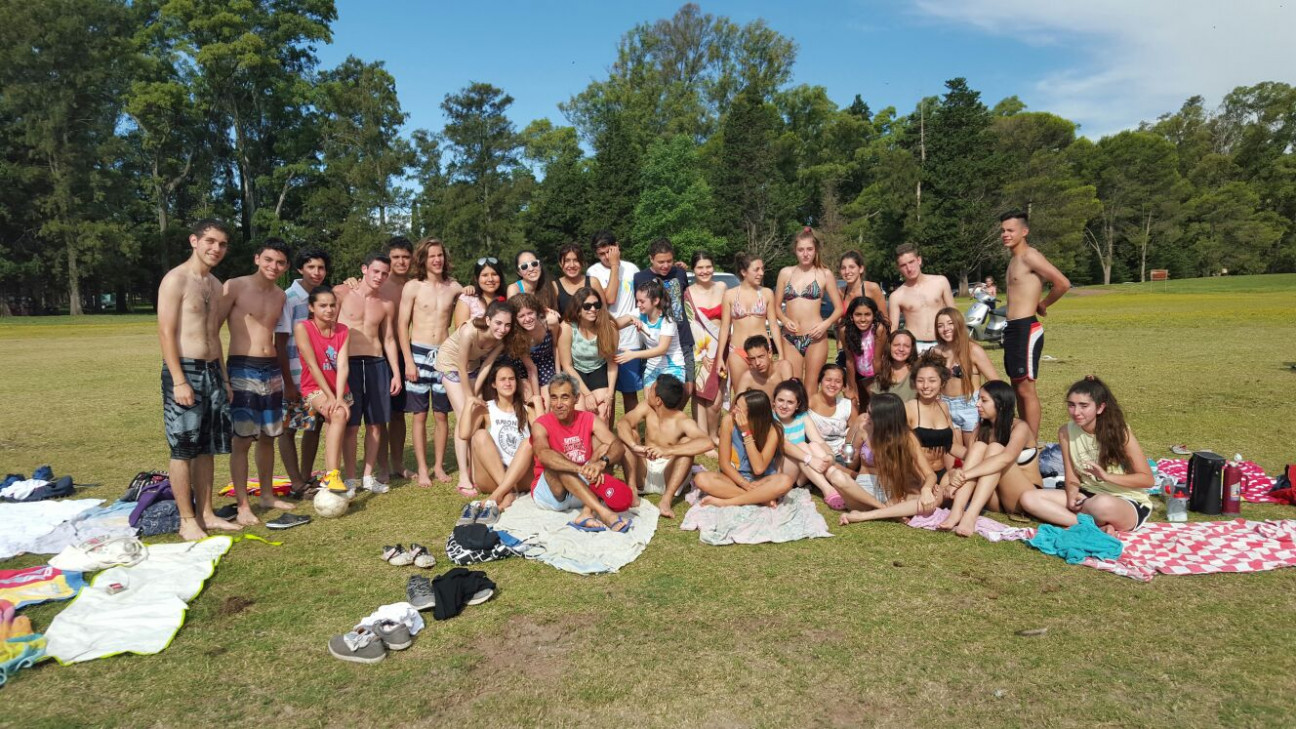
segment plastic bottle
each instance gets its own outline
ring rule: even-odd
[[[1242,472],[1241,467],[1242,457],[1238,453],[1232,461],[1226,463],[1222,472],[1222,513],[1229,514],[1240,514]]]
[[[1187,522],[1189,496],[1186,483],[1175,483],[1168,487],[1166,503],[1167,521],[1172,522]]]

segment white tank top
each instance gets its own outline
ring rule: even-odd
[[[524,423],[520,430],[516,413],[511,410],[505,410],[499,407],[494,400],[487,401],[489,422],[488,426],[489,433],[498,450],[505,469],[509,466],[521,444],[529,438],[529,427]]]
[[[811,418],[833,455],[840,455],[849,426],[850,409],[852,404],[850,400],[844,397],[839,397],[834,414],[830,416],[825,416],[818,413],[811,408],[808,412]]]

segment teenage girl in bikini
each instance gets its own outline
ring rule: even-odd
[[[782,337],[791,347],[784,350],[783,355],[791,364],[795,375],[806,382],[817,382],[820,369],[826,361],[828,350],[828,335],[835,323],[844,313],[835,279],[822,263],[820,241],[810,228],[806,227],[797,236],[793,244],[798,265],[786,267],[780,271],[775,288],[780,292],[784,310],[778,314],[783,327]],[[825,295],[831,299],[831,312],[825,319],[821,315]]]
[[[715,263],[711,254],[704,251],[696,251],[691,262],[695,280],[684,292],[686,322],[680,325],[693,327],[695,374],[693,397],[693,410],[695,421],[715,441],[721,406],[724,402],[723,381],[719,373],[719,365],[724,353],[718,346],[721,334],[723,303],[728,286],[714,280]]]
[[[594,289],[600,297],[604,296],[603,286],[598,280],[587,274],[581,245],[577,243],[568,243],[559,250],[559,258],[562,275],[553,282],[557,313],[567,321],[575,321],[575,319],[565,319],[571,310],[571,303],[582,288]]]
[[[733,409],[722,417],[719,432],[731,434],[729,438],[722,438],[719,447],[719,473],[704,471],[695,475],[694,484],[707,495],[698,504],[720,506],[753,505],[777,506],[778,501],[792,489],[795,479],[780,471],[778,460],[782,447],[782,428],[775,423],[768,396],[760,390],[750,390],[735,396]]]
[[[798,380],[788,380],[775,386],[773,406],[774,413],[783,430],[783,472],[793,477],[799,485],[808,482],[819,488],[826,505],[838,511],[846,506],[835,486],[850,487],[854,482],[852,475],[838,465],[817,427],[808,414],[808,396]]]
[[[942,398],[942,389],[951,376],[939,354],[930,351],[920,357],[915,366],[912,379],[916,397],[906,403],[907,420],[919,442],[929,466],[936,473],[939,487],[945,489],[947,472],[954,466],[955,458],[964,455],[965,451],[961,440],[955,440],[954,424],[947,406]]]
[[[738,288],[727,291],[723,297],[717,364],[721,377],[727,376],[733,389],[749,369],[742,344],[754,335],[769,338],[772,331],[775,350],[781,359],[783,355],[783,340],[778,335],[777,309],[772,290],[762,286],[765,266],[761,260],[740,252],[735,258],[735,265],[741,282]]]
[[[853,510],[841,515],[839,523],[845,525],[853,522],[910,517],[921,514],[930,514],[939,504],[936,474],[931,468],[917,437],[909,427],[904,403],[893,393],[882,393],[871,398],[867,420],[862,418],[868,441],[861,442],[860,455],[876,478],[865,481],[871,485],[866,489],[867,503],[857,506],[852,504]],[[856,494],[844,488],[842,494],[849,499]]]
[[[946,307],[939,311],[936,318],[936,330],[937,344],[934,350],[942,355],[951,375],[945,384],[943,397],[965,446],[970,446],[974,439],[973,434],[979,422],[976,409],[978,379],[985,381],[998,380],[999,376],[984,349],[968,337],[966,323],[962,315],[956,308]]]

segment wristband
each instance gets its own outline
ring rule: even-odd
[[[744,439],[753,437],[753,435],[751,431],[741,431],[742,438]]]

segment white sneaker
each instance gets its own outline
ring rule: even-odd
[[[363,488],[375,494],[381,494],[386,493],[391,489],[388,485],[380,482],[373,475],[364,475],[362,481]]]

